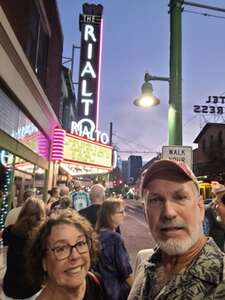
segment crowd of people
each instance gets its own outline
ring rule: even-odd
[[[49,193],[47,204],[36,198],[31,190],[25,191],[21,207],[15,208],[10,211],[6,219],[5,228],[0,234],[4,245],[8,247],[7,254],[7,267],[3,282],[4,299],[69,300],[142,300],[225,299],[225,258],[224,254],[225,232],[225,186],[221,185],[213,191],[214,195],[213,201],[206,208],[198,186],[197,178],[186,164],[167,160],[160,160],[151,165],[144,173],[140,188],[144,203],[146,220],[151,234],[157,245],[155,249],[143,249],[137,255],[136,264],[133,272],[129,257],[120,228],[125,216],[125,204],[122,198],[112,197],[106,197],[104,185],[94,184],[88,193],[82,190],[81,182],[75,182],[72,192],[67,186],[53,188]]]

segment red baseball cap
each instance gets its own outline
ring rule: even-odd
[[[189,180],[193,181],[199,192],[199,187],[197,178],[196,177],[190,168],[186,163],[182,162],[178,162],[174,160],[170,160],[164,159],[163,160],[159,160],[153,163],[145,172],[142,184],[142,192],[146,187],[147,185],[154,175],[160,172],[164,171],[168,171],[180,173],[186,176]]]

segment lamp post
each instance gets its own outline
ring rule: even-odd
[[[145,75],[145,82],[142,86],[142,95],[145,96],[145,100],[142,103],[141,98],[135,100],[134,103],[137,106],[142,106],[147,107],[159,104],[160,100],[155,98],[152,93],[153,89],[151,83],[148,81],[154,80],[165,81],[169,81],[169,98],[168,121],[169,145],[182,145],[182,76],[182,19],[181,14],[183,10],[183,5],[188,5],[193,7],[204,8],[204,9],[222,12],[225,12],[225,9],[207,5],[181,0],[169,0],[170,26],[170,74],[169,78],[165,77],[161,77],[153,76],[147,73]],[[146,96],[150,97],[151,101],[148,101]]]
[[[183,0],[171,0],[169,5],[170,9],[170,70],[169,93],[169,102],[168,119],[169,141],[169,145],[182,145],[182,82],[182,25],[181,18],[182,6]]]
[[[168,121],[169,145],[182,145],[182,90],[181,75],[182,71],[181,64],[182,60],[181,55],[181,22],[182,0],[170,0],[169,9],[170,16],[170,77],[165,77],[153,76],[148,73],[145,73],[145,81],[142,87],[142,96],[134,101],[135,106],[148,107],[159,104],[160,100],[156,98],[153,94],[153,88],[150,80],[165,81],[169,82],[169,100]]]

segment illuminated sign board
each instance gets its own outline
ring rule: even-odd
[[[80,14],[81,47],[80,54],[79,88],[78,89],[78,112],[79,120],[88,119],[94,122],[96,129],[98,129],[99,92],[100,82],[101,53],[102,29],[103,20],[102,19],[102,13],[103,9],[102,5],[88,4],[87,3],[83,5],[83,14]],[[87,127],[90,128],[90,123],[87,122]]]
[[[112,147],[110,146],[104,145],[94,142],[78,137],[68,134],[66,134],[64,142],[64,161],[67,160],[72,162],[77,162],[89,165],[97,166],[101,167],[112,168]]]
[[[210,114],[215,114],[222,115],[224,112],[225,114],[225,106],[221,106],[225,104],[225,96],[208,96],[208,100],[207,101],[206,100],[204,105],[195,105],[193,106],[193,110],[195,113]]]

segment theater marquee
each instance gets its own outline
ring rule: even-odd
[[[103,167],[111,169],[112,167],[112,148],[111,146],[103,145],[99,143],[93,142],[89,140],[78,137],[76,137],[72,135],[66,134],[64,141],[64,161],[67,161],[83,163],[89,165],[100,167]]]

